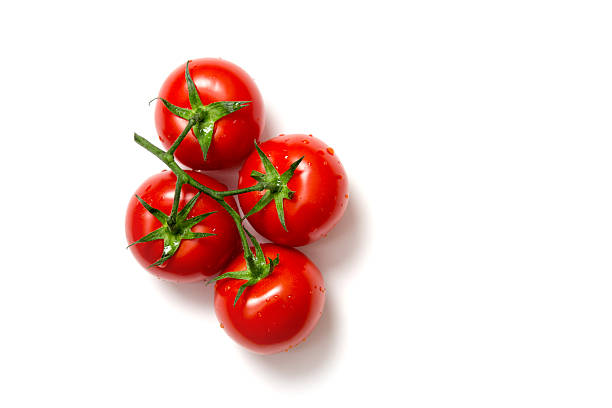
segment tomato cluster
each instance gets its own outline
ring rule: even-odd
[[[292,247],[305,245],[324,237],[339,221],[348,203],[348,181],[343,167],[333,149],[311,135],[301,134],[281,135],[258,145],[264,125],[264,106],[259,90],[248,74],[236,65],[220,59],[200,59],[187,62],[171,73],[162,85],[155,110],[155,124],[165,152],[136,134],[135,141],[163,161],[171,171],[165,170],[147,179],[136,191],[129,203],[125,222],[127,239],[133,254],[140,264],[160,278],[178,282],[194,282],[217,276],[207,282],[216,281],[214,301],[216,314],[227,334],[240,344],[257,353],[268,354],[290,349],[306,339],[319,320],[325,303],[324,281],[318,268],[303,254]],[[230,191],[226,186],[198,170],[225,169],[241,163],[238,188]],[[259,234],[273,242],[261,245],[243,225],[245,218]],[[184,170],[177,161],[193,170]]]

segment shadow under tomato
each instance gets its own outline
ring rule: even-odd
[[[366,228],[363,205],[360,192],[350,187],[350,195],[347,208],[343,216],[336,226],[329,232],[327,236],[309,245],[297,248],[308,256],[319,268],[326,282],[330,280],[336,281],[339,273],[350,270],[359,263],[361,253],[369,235]]]
[[[206,286],[204,282],[184,283],[177,283],[163,280],[159,280],[158,285],[159,290],[167,297],[186,304],[195,311],[208,310],[213,309],[214,285],[213,284]]]

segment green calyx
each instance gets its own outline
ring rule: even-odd
[[[247,287],[255,285],[256,283],[270,275],[279,262],[278,253],[275,259],[270,258],[266,258],[260,245],[253,235],[245,229],[244,230],[249,237],[255,249],[255,256],[250,250],[244,253],[247,269],[240,271],[233,271],[224,273],[208,281],[207,284],[220,280],[228,278],[234,279],[247,280],[240,287],[234,300],[234,306]]]
[[[253,171],[251,175],[266,191],[262,197],[244,217],[246,218],[262,209],[273,200],[274,200],[279,220],[284,230],[287,231],[285,223],[284,210],[283,204],[285,199],[292,199],[295,192],[288,188],[287,184],[304,157],[302,157],[291,164],[288,170],[280,174],[259,146],[255,143],[256,148],[265,170],[267,174],[263,174],[257,171]]]
[[[186,239],[197,239],[215,235],[211,233],[199,233],[191,231],[192,228],[214,212],[209,212],[190,218],[186,218],[200,196],[199,192],[177,213],[175,209],[169,217],[161,211],[151,206],[143,200],[137,194],[136,197],[145,208],[148,211],[159,220],[162,226],[129,245],[128,247],[136,244],[158,240],[164,240],[164,245],[161,258],[149,266],[150,267],[162,265],[166,261],[174,255],[179,248],[182,241]]]
[[[159,99],[170,112],[186,120],[190,121],[191,129],[199,143],[205,160],[212,141],[215,122],[222,118],[249,105],[251,101],[223,101],[215,102],[205,105],[201,101],[195,85],[189,73],[189,60],[186,64],[185,77],[187,83],[188,93],[191,109],[183,108],[172,104],[163,98],[155,98],[151,101]]]

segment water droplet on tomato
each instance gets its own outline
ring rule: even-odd
[[[288,300],[292,300],[292,295],[288,295],[287,298]]]
[[[260,312],[257,312],[257,317],[262,318],[263,316],[264,315]]]
[[[349,195],[347,194],[345,194],[345,198],[348,199],[349,197]]]
[[[330,147],[329,147],[326,149],[329,154],[333,156],[334,154],[334,149]]]
[[[270,302],[270,298],[266,298],[265,302],[266,300],[266,302]]]
[[[301,141],[303,142],[301,143],[308,144],[309,144],[309,141],[305,139]]]
[[[223,323],[220,323],[220,328],[224,329],[224,327]]]
[[[279,298],[279,296],[277,295],[275,295],[273,296],[275,300]]]

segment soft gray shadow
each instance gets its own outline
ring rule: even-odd
[[[254,365],[259,366],[269,375],[277,380],[292,382],[297,378],[302,378],[315,375],[323,370],[333,360],[333,356],[338,344],[338,334],[337,311],[333,296],[329,296],[328,289],[324,311],[319,322],[307,340],[296,347],[291,349],[287,352],[283,352],[271,355],[259,355],[244,350],[245,359],[250,361]]]
[[[228,189],[236,189],[238,182],[238,175],[242,165],[242,163],[235,167],[223,170],[203,171],[203,173],[226,185]]]
[[[329,232],[327,237],[321,239],[311,244],[298,249],[306,254],[318,267],[321,271],[325,279],[336,276],[338,271],[349,270],[349,267],[358,263],[364,246],[368,239],[368,235],[364,205],[360,191],[355,188],[350,188],[349,202],[345,213],[337,225]]]
[[[195,310],[210,310],[213,308],[214,290],[214,286],[213,284],[206,286],[204,282],[186,283],[177,283],[161,280],[159,280],[157,286],[162,294],[166,297],[172,299],[173,302],[180,302]]]
[[[266,112],[265,126],[260,139],[260,143],[268,140],[279,135],[283,131],[279,127],[278,123],[274,116],[269,113],[271,112]]]

